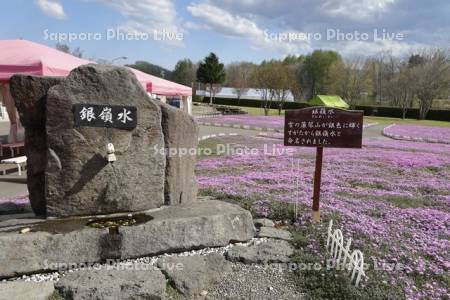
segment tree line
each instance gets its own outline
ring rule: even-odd
[[[319,94],[339,95],[352,107],[367,103],[401,108],[404,119],[409,109],[419,106],[419,119],[425,119],[436,98],[448,99],[450,83],[450,56],[448,50],[429,48],[405,57],[396,57],[390,52],[384,52],[372,57],[355,56],[343,58],[338,52],[329,50],[316,50],[306,55],[290,55],[281,60],[266,60],[258,64],[250,62],[234,62],[224,66],[216,54],[211,53],[201,61],[196,63],[188,59],[179,60],[172,71],[144,61],[139,61],[129,66],[150,74],[180,83],[184,85],[195,87],[200,82],[210,94],[209,101],[212,105],[213,99],[223,86],[231,87],[238,101],[252,88],[259,90],[262,97],[262,105],[267,115],[274,101],[278,102],[280,115],[290,91],[296,101],[302,102],[307,101]],[[69,46],[58,44],[57,49],[82,58],[83,52],[78,48],[70,51]]]
[[[297,56],[292,55],[280,60],[270,60],[257,64],[249,62],[234,62],[225,66],[214,53],[209,54],[202,62],[194,63],[188,59],[180,60],[176,65],[172,75],[173,80],[182,84],[191,86],[195,82],[203,83],[210,94],[210,103],[217,92],[224,86],[232,87],[238,101],[252,88],[258,89],[263,99],[263,106],[267,115],[273,101],[278,101],[280,113],[290,91],[296,101],[307,101],[319,94],[340,95],[352,108],[359,104],[370,102],[376,105],[385,105],[401,108],[404,118],[409,108],[419,106],[419,118],[425,119],[436,98],[448,98],[450,85],[450,57],[448,51],[441,49],[426,49],[406,57],[396,57],[389,52],[384,52],[372,57],[354,56],[345,58],[335,51],[316,50],[310,54]]]

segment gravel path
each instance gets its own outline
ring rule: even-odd
[[[262,265],[247,265],[239,263],[233,263],[233,272],[228,275],[222,282],[208,290],[206,295],[189,298],[190,300],[205,299],[211,300],[236,299],[260,300],[267,299],[287,300],[296,299],[300,300],[305,298],[304,294],[300,292],[291,278],[290,274],[271,267],[266,267]],[[166,299],[175,300],[188,299],[179,295],[172,295]]]

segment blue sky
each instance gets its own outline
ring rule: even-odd
[[[2,15],[0,19],[0,39],[26,39],[52,46],[56,44],[58,38],[72,48],[80,47],[87,58],[108,60],[121,56],[129,56],[128,60],[120,63],[131,63],[137,60],[145,60],[171,69],[179,59],[190,58],[197,62],[210,52],[215,52],[226,63],[244,60],[258,62],[264,59],[281,58],[289,54],[304,54],[316,49],[335,49],[347,56],[358,55],[374,55],[384,51],[391,51],[396,55],[407,55],[426,47],[449,47],[450,39],[450,2],[445,0],[282,0],[92,0],[15,0],[2,3]],[[136,34],[141,40],[107,39],[107,31]],[[161,38],[162,31],[169,34],[164,41],[154,39],[155,30]],[[63,38],[71,32],[75,39],[71,41]],[[92,34],[90,40],[82,40],[88,33]],[[179,38],[174,38],[177,33]]]

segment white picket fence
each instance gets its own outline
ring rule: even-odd
[[[344,244],[344,239],[342,231],[339,229],[335,229],[334,232],[332,228],[333,224],[332,219],[329,224],[328,231],[328,235],[327,239],[326,248],[327,252],[332,256],[333,262],[336,268],[346,270],[351,276],[351,280],[357,288],[360,283],[362,278],[367,278],[364,271],[364,258],[363,254],[360,250],[356,250],[350,251],[351,242],[351,238],[348,239],[346,244]]]

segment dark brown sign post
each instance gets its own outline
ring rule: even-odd
[[[363,115],[363,111],[353,111],[327,107],[313,107],[305,109],[286,111],[285,115],[284,146],[311,147],[317,147],[314,183],[314,191],[313,195],[312,216],[314,222],[320,222],[320,193],[323,153],[323,147],[344,148],[362,148]]]

